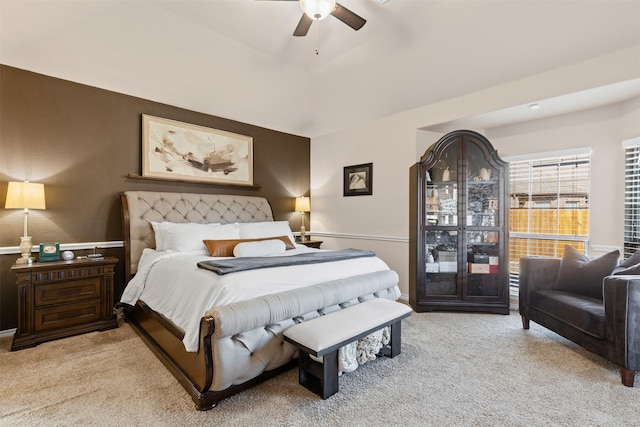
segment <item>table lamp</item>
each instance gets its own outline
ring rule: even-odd
[[[295,200],[295,206],[294,210],[301,213],[301,222],[300,235],[300,239],[303,243],[306,239],[306,231],[304,223],[305,223],[304,218],[304,212],[310,212],[310,197],[297,197]]]
[[[31,257],[32,245],[31,237],[28,234],[28,209],[45,209],[45,202],[44,185],[40,183],[33,183],[25,181],[23,182],[9,182],[8,184],[5,209],[24,209],[24,235],[21,239],[20,247],[21,257],[15,262],[18,264],[27,264],[33,262],[34,258]]]

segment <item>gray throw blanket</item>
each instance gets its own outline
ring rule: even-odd
[[[346,249],[342,250],[304,253],[290,256],[258,257],[250,257],[216,260],[211,260],[198,262],[197,267],[210,270],[220,275],[241,271],[263,268],[330,262],[362,257],[368,257],[375,256],[374,252],[364,250],[352,249]]]

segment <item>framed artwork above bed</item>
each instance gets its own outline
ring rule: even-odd
[[[253,137],[163,118],[142,114],[142,176],[149,178],[206,183],[253,186]]]

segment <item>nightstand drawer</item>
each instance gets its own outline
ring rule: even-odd
[[[72,302],[100,298],[101,280],[99,277],[95,277],[61,283],[55,283],[36,285],[34,291],[34,299],[35,307],[40,307],[48,305]]]
[[[100,300],[95,300],[82,303],[72,304],[42,309],[34,310],[34,330],[39,331],[55,329],[61,329],[73,326],[94,322],[100,320]]]

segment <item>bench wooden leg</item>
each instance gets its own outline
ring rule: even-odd
[[[325,399],[338,392],[339,385],[338,382],[338,349],[332,352],[323,356],[323,364],[312,359],[308,353],[301,350],[299,352],[299,384]]]
[[[338,392],[339,387],[338,382],[338,349],[323,356],[323,379],[322,398],[325,399]]]
[[[391,358],[395,357],[401,353],[401,321],[391,324],[391,331],[390,342],[386,346],[382,347],[378,355],[385,356]]]
[[[391,325],[391,333],[390,342],[391,352],[388,357],[393,358],[401,353],[401,321],[397,321]]]

